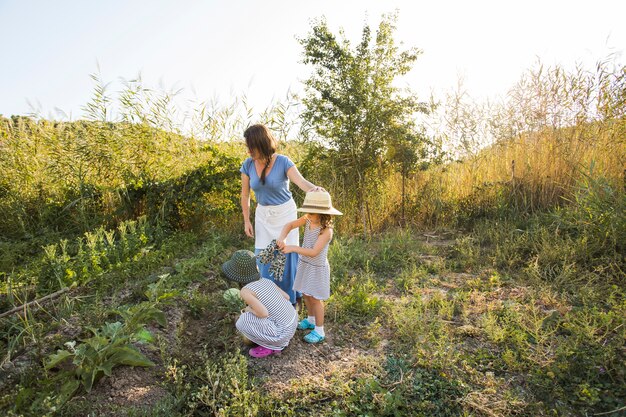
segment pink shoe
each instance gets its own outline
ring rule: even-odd
[[[281,350],[274,350],[266,348],[262,346],[258,346],[249,350],[249,355],[256,358],[261,358],[269,356],[273,354],[275,354],[279,355],[281,352]]]

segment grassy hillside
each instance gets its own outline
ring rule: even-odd
[[[289,155],[310,180],[327,188],[345,215],[338,220],[329,258],[333,272],[327,315],[328,340],[320,346],[305,345],[299,332],[281,357],[253,360],[233,327],[238,311],[221,296],[228,285],[220,276],[220,266],[236,249],[252,249],[253,241],[243,236],[238,205],[238,167],[246,152],[239,142],[219,140],[229,135],[213,124],[211,140],[199,139],[145,116],[118,121],[56,122],[20,117],[0,120],[0,210],[7,215],[0,219],[0,408],[5,415],[87,415],[170,416],[174,415],[271,416],[315,415],[430,416],[542,416],[619,415],[624,412],[626,379],[626,196],[624,182],[626,124],[623,102],[624,70],[597,76],[595,106],[581,107],[574,89],[543,88],[559,79],[550,72],[536,73],[535,83],[520,83],[517,99],[500,109],[492,144],[439,161],[425,161],[403,178],[381,155],[379,177],[369,188],[365,236],[352,192],[333,175],[333,162],[318,144],[296,141],[282,142],[280,151]],[[274,113],[266,122],[287,125]],[[532,95],[538,85],[545,95]],[[528,107],[515,106],[526,99]]]

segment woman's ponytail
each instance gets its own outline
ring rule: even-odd
[[[266,163],[261,174],[261,175],[260,179],[262,184],[265,185],[265,180],[266,172],[272,160],[271,157],[266,160]]]

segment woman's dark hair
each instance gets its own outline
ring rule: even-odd
[[[267,127],[261,124],[256,124],[247,128],[244,133],[244,137],[246,142],[246,146],[251,150],[255,150],[259,152],[265,164],[260,179],[263,185],[265,183],[265,177],[267,169],[271,163],[271,159],[277,148],[277,142],[275,138]]]

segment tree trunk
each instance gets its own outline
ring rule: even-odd
[[[403,227],[406,226],[405,213],[405,191],[406,171],[403,167],[402,174],[402,181],[401,202],[401,223]]]
[[[363,229],[364,237],[368,237],[367,221],[366,204],[366,196],[365,183],[366,183],[365,179],[361,173],[359,173],[358,188],[358,194],[360,201],[360,208],[362,220]]]
[[[361,196],[361,209],[360,207],[362,217],[363,231],[365,237],[368,237],[367,220],[365,205],[365,200],[364,196]]]

